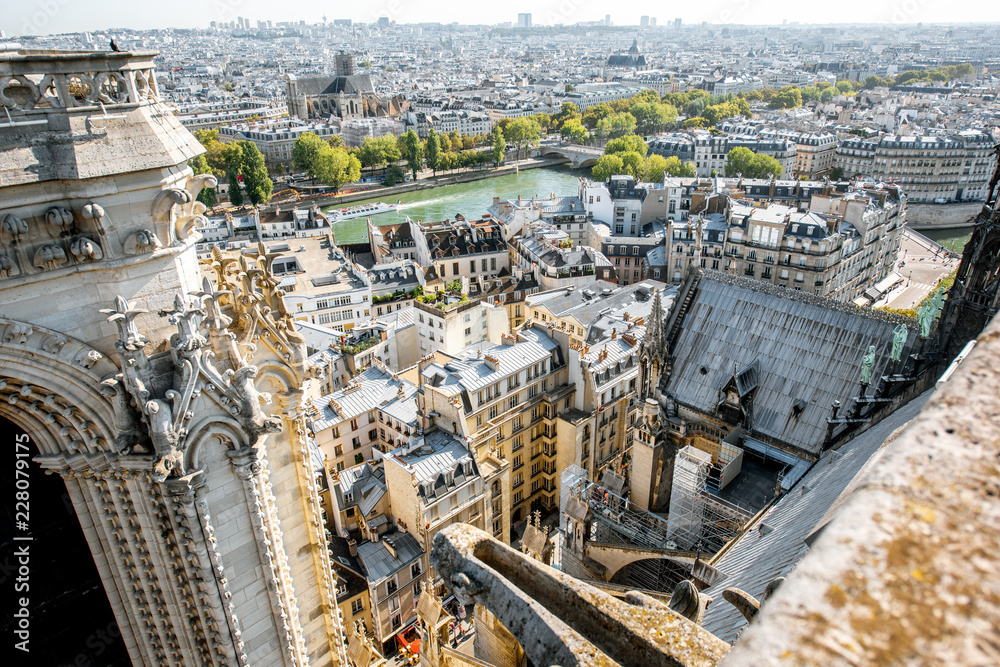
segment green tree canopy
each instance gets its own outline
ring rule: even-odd
[[[273,193],[273,183],[269,176],[263,155],[254,143],[249,141],[242,141],[242,163],[240,172],[243,177],[243,182],[247,197],[253,206],[258,206],[269,201]]]
[[[326,145],[318,155],[315,165],[316,176],[321,182],[334,188],[336,193],[345,184],[357,181],[360,177],[361,164],[359,160],[343,148],[334,148]]]
[[[423,156],[423,149],[419,138],[412,128],[400,137],[399,144],[401,155],[407,159],[407,165],[415,180],[417,177],[417,172],[422,168]]]
[[[626,173],[622,158],[616,153],[611,155],[604,155],[599,158],[592,169],[592,175],[595,180],[600,181],[605,181],[612,176]]]
[[[613,138],[622,136],[634,133],[637,125],[635,117],[631,114],[627,112],[619,112],[605,118],[598,122],[597,128],[600,133]]]
[[[499,127],[494,127],[493,132],[493,142],[491,150],[491,156],[495,167],[499,167],[503,162],[506,152],[507,145],[502,132]]]
[[[226,167],[223,152],[224,146],[220,141],[218,137],[218,129],[200,129],[193,132],[194,135],[205,149],[205,159],[213,174],[220,178],[225,173]]]
[[[304,132],[297,138],[292,150],[292,165],[295,169],[307,172],[310,177],[315,177],[314,168],[316,159],[322,149],[329,145],[313,132]]]
[[[652,154],[646,158],[643,168],[643,174],[641,180],[649,182],[662,182],[666,172],[666,160],[662,155]]]
[[[784,167],[774,158],[767,155],[756,153],[745,147],[737,147],[729,151],[726,167],[726,175],[732,177],[741,174],[745,178],[767,178],[770,173],[776,178],[782,173]]]
[[[673,106],[664,104],[658,102],[644,102],[633,105],[629,112],[635,117],[639,134],[646,135],[661,131],[664,127],[671,127],[676,123],[677,113]]]
[[[664,168],[665,173],[675,177],[692,177],[696,175],[697,170],[695,164],[692,162],[683,163],[677,156],[672,156],[666,160]]]
[[[773,96],[769,103],[769,107],[773,109],[788,109],[801,107],[803,99],[802,92],[798,87],[792,86],[787,86]]]
[[[605,147],[605,154],[611,154],[627,152],[635,152],[644,157],[648,152],[648,147],[645,141],[640,137],[634,134],[630,134],[610,140]]]
[[[820,102],[828,102],[832,100],[835,94],[835,87],[828,87],[823,89],[820,95]]]
[[[439,137],[434,129],[430,127],[425,145],[425,158],[427,166],[433,169],[435,176],[441,154],[441,149]]]
[[[853,90],[853,86],[851,82],[846,80],[837,81],[836,86],[837,90],[842,94],[850,94]]]
[[[571,119],[562,126],[560,133],[564,138],[573,143],[582,144],[586,142],[589,137],[589,133],[579,119]]]
[[[504,132],[504,135],[507,141],[514,144],[517,148],[519,153],[526,148],[528,144],[539,139],[541,130],[537,122],[532,117],[522,117],[514,120],[509,124]]]
[[[686,119],[681,125],[681,129],[693,129],[704,128],[710,125],[710,124],[705,118],[698,116]]]
[[[606,103],[601,103],[589,107],[585,110],[582,117],[582,121],[585,126],[592,130],[596,128],[599,122],[615,113],[611,106]]]

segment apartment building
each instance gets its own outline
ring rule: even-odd
[[[414,301],[416,320],[416,343],[421,357],[440,351],[452,354],[469,346],[483,341],[498,343],[502,335],[511,331],[507,308],[479,299],[463,302],[456,297],[450,297],[444,301],[430,304]]]
[[[395,636],[406,632],[417,622],[416,603],[422,589],[422,583],[426,577],[425,556],[420,544],[414,537],[405,531],[398,530],[379,535],[376,539],[358,544],[356,557],[365,575],[371,599],[373,632],[385,655],[395,651]]]
[[[988,193],[988,185],[996,167],[996,155],[993,150],[994,140],[989,133],[978,130],[965,130],[946,135],[926,135],[920,136],[886,135],[877,141],[845,140],[835,153],[835,165],[843,168],[845,176],[859,175],[899,185],[906,190],[907,198],[913,203],[939,203],[957,201],[983,201]]]
[[[483,478],[466,442],[452,433],[435,428],[414,438],[406,445],[390,452],[384,459],[385,480],[393,503],[395,520],[398,526],[414,536],[423,549],[422,568],[428,572],[432,571],[428,557],[436,534],[448,526],[457,523],[465,523],[486,530],[487,508]],[[437,579],[432,573],[430,581]]]
[[[732,148],[745,147],[754,152],[772,156],[782,165],[784,174],[791,174],[795,167],[797,152],[795,143],[784,138],[748,135],[716,136],[704,130],[661,135],[649,143],[650,152],[667,158],[676,156],[684,163],[691,162],[695,164],[697,177],[705,177],[715,175],[724,175],[729,152]]]
[[[423,366],[419,409],[428,421],[467,439],[478,466],[483,472],[489,496],[490,520],[488,529],[498,539],[509,543],[511,525],[527,518],[530,511],[555,509],[559,504],[556,436],[558,413],[570,406],[575,386],[568,382],[565,351],[568,337],[562,334],[563,346],[540,328],[525,328],[516,337],[504,336],[500,345],[480,344],[467,348],[445,363],[430,361]]]
[[[574,244],[566,232],[560,231],[547,223],[539,221],[527,225],[522,231],[522,235],[512,240],[510,246],[511,257],[517,266],[526,273],[531,273],[543,290],[587,283],[597,278],[607,280],[616,278],[611,262],[598,250],[590,246]]]
[[[863,295],[864,291],[888,276],[897,257],[905,220],[905,197],[898,187],[871,183],[854,188],[846,194],[834,196],[814,195],[808,209],[804,211],[780,204],[761,202],[750,205],[730,201],[724,253],[726,272],[767,281],[780,286],[830,297],[842,301],[852,301]],[[707,255],[708,246],[695,247],[696,255]]]
[[[274,260],[271,271],[281,279],[280,288],[285,292],[284,299],[290,315],[297,320],[349,330],[359,323],[371,319],[371,294],[370,279],[363,268],[349,260],[341,249],[331,243],[328,237],[312,237],[295,241],[299,248],[293,252],[287,243],[270,245],[267,251],[287,253]]]
[[[410,440],[417,426],[416,416],[412,408],[417,388],[414,384],[394,374],[379,362],[349,381],[346,386],[332,393],[309,402],[307,412],[310,430],[325,458],[328,469],[339,472],[373,459],[373,450],[385,452],[391,447]]]
[[[496,278],[501,272],[509,274],[510,266],[503,226],[489,215],[478,220],[457,219],[453,222],[449,220],[422,224],[409,220],[410,236],[414,243],[414,252],[418,263],[425,268],[433,267],[438,278],[450,281],[467,277],[472,291],[481,291],[484,281]]]

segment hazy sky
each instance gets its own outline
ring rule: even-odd
[[[0,27],[8,36],[101,30],[116,27],[149,28],[180,27],[207,27],[211,21],[230,21],[240,16],[256,20],[319,22],[323,19],[348,18],[361,22],[372,22],[382,15],[404,24],[430,21],[493,24],[507,21],[516,22],[518,12],[531,12],[534,24],[565,24],[602,19],[610,10],[612,22],[617,25],[638,25],[640,15],[650,15],[663,25],[679,17],[686,23],[706,22],[719,24],[802,22],[807,23],[898,23],[973,21],[1000,21],[1000,3],[992,0],[841,0],[837,2],[804,2],[800,0],[704,0],[694,3],[666,3],[632,0],[612,2],[591,0],[539,0],[491,3],[450,0],[419,2],[412,0],[377,0],[352,3],[309,0],[170,0],[166,2],[98,0],[0,0]]]

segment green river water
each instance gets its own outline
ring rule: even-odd
[[[391,199],[379,198],[351,203],[345,206],[354,206],[381,201],[390,204],[402,201],[400,207],[395,211],[372,216],[372,222],[376,225],[386,225],[404,222],[407,215],[415,220],[434,221],[455,218],[457,212],[468,219],[477,219],[490,208],[494,196],[504,199],[529,198],[534,196],[547,197],[554,192],[556,196],[576,196],[578,189],[578,175],[589,174],[589,170],[577,170],[561,167],[524,170],[518,173],[453,185],[449,185],[406,193]],[[333,229],[336,242],[340,245],[367,242],[365,217],[334,223]]]

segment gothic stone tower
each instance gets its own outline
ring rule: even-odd
[[[25,428],[39,448],[38,463],[64,480],[134,665],[346,665],[343,630],[336,602],[315,475],[301,405],[312,381],[302,344],[269,271],[272,258],[261,252],[235,259],[218,256],[203,278],[195,257],[196,230],[204,209],[195,197],[214,177],[193,175],[186,161],[203,150],[158,101],[152,53],[10,54],[0,60],[0,101],[12,118],[0,131],[0,416]]]
[[[665,402],[660,387],[660,379],[664,369],[666,357],[666,338],[664,330],[664,315],[659,290],[655,294],[644,338],[640,347],[640,371],[639,394],[645,401],[633,427],[632,460],[630,466],[630,500],[645,509],[653,511],[664,511],[669,503],[673,474],[673,465],[676,449],[669,440],[665,426],[666,415],[661,403]]]
[[[977,336],[1000,309],[1000,193],[997,189],[1000,181],[1000,161],[992,181],[988,198],[976,220],[972,235],[964,250],[955,281],[949,292],[940,326],[943,350],[948,359],[954,358],[968,341]],[[996,149],[1000,154],[1000,145]]]

